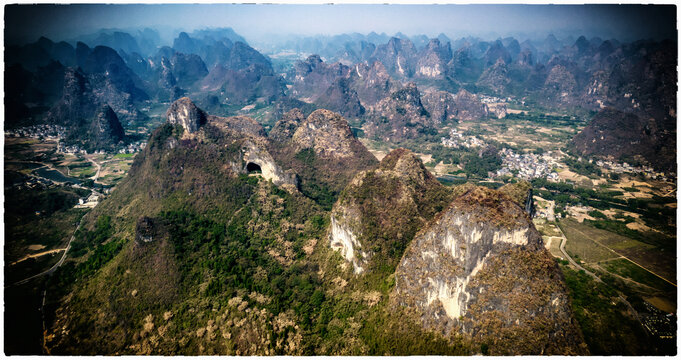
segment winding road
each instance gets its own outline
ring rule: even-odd
[[[9,285],[12,286],[21,285],[26,283],[31,280],[45,275],[50,274],[57,270],[57,268],[63,264],[66,258],[67,254],[72,242],[75,238],[75,234],[80,227],[81,223],[79,222],[75,230],[73,235],[72,235],[62,256],[58,262],[49,269],[40,273],[14,283],[15,284]]]

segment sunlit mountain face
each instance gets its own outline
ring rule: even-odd
[[[93,5],[9,5],[5,7],[5,218],[5,354],[16,355],[676,355],[676,113],[678,52],[675,7],[663,5]]]

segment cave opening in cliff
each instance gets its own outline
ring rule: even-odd
[[[252,162],[249,162],[246,167],[246,169],[249,174],[254,173],[262,173],[262,171],[260,165],[257,164]]]

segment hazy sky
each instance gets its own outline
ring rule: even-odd
[[[400,31],[408,35],[425,34],[433,37],[442,32],[448,35],[460,36],[469,35],[493,38],[500,36],[523,34],[542,37],[549,33],[575,33],[606,38],[614,37],[623,40],[670,37],[676,34],[676,7],[672,5],[659,6],[623,5],[325,5],[247,5],[203,4],[183,5],[141,4],[89,5],[78,4],[74,5],[14,5],[5,7],[5,42],[33,41],[43,34],[57,41],[92,32],[100,28],[165,27],[189,30],[211,27],[231,27],[249,40],[259,40],[269,34],[331,35],[347,32],[385,32],[390,35]]]

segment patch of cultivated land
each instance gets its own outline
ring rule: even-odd
[[[627,259],[617,259],[600,264],[601,266],[610,272],[632,280],[639,283],[649,286],[655,289],[667,292],[668,291],[674,291],[675,287],[671,284],[645,270]]]
[[[559,223],[562,230],[567,238],[566,251],[572,256],[587,263],[595,263],[620,257],[620,256],[613,251],[597,244],[586,234],[580,230],[577,226],[582,225],[573,220],[564,220]]]
[[[571,182],[576,184],[582,187],[592,188],[594,185],[593,181],[587,177],[573,172],[566,167],[558,169],[558,175],[561,180],[565,182]]]
[[[101,163],[102,168],[100,172],[100,176],[97,182],[107,185],[112,185],[116,183],[122,179],[128,172],[133,161],[134,157],[113,157],[113,158],[106,160]]]
[[[39,141],[39,140],[31,138],[19,138],[5,137],[5,162],[18,161],[31,161],[44,160],[45,157],[56,150],[57,145],[56,141],[50,140]]]
[[[668,299],[660,297],[655,296],[653,297],[649,297],[643,298],[657,308],[665,312],[670,313],[675,313],[677,309],[676,303]]]
[[[567,250],[579,255],[587,262],[596,262],[606,260],[606,253],[612,259],[620,256],[625,257],[642,271],[655,274],[674,283],[676,278],[676,257],[654,246],[616,234],[570,220],[565,220],[560,222],[561,228],[568,238]],[[631,274],[639,274],[632,271]]]
[[[562,235],[558,228],[553,222],[549,222],[542,218],[534,218],[533,221],[537,229],[542,235],[545,246],[554,257],[564,258],[564,257],[560,249],[560,244],[562,239]]]
[[[499,120],[492,120],[480,126],[481,130],[491,133],[483,136],[487,139],[491,139],[499,142],[530,149],[541,148],[545,150],[558,150],[578,132],[578,129],[567,126],[549,126],[525,120],[513,120],[501,119]],[[470,123],[463,123],[456,127],[461,131],[469,130],[475,127]]]

